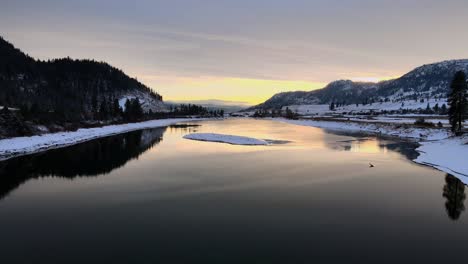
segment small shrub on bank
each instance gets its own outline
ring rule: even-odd
[[[417,126],[424,127],[435,127],[435,124],[431,122],[425,122],[427,121],[423,118],[419,118],[413,123]]]

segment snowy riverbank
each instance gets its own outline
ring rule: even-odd
[[[152,120],[143,122],[114,125],[92,128],[82,129],[72,132],[64,132],[47,134],[28,137],[19,137],[1,140],[0,141],[0,160],[5,160],[13,157],[40,152],[52,149],[73,145],[98,138],[144,129],[162,127],[181,122],[194,121],[204,120],[203,119],[181,118],[179,119],[174,119]]]
[[[403,126],[400,124],[394,124],[390,123],[382,124],[347,121],[333,121],[311,120],[292,120],[281,118],[274,118],[274,120],[291,124],[316,127],[334,131],[355,132],[361,132],[398,137],[402,138],[424,140],[439,140],[447,138],[451,136],[451,132],[446,129],[432,128],[419,128],[408,126]]]
[[[396,123],[381,124],[343,121],[326,121],[304,120],[291,120],[280,118],[275,118],[274,120],[291,124],[316,127],[335,131],[354,132],[361,132],[398,137],[398,138],[415,139],[419,141],[420,146],[416,149],[420,154],[418,158],[414,160],[414,162],[432,167],[451,174],[457,177],[468,185],[468,137],[452,137],[452,133],[447,129],[406,127]]]
[[[259,139],[241,136],[230,135],[210,133],[192,133],[194,134],[189,134],[184,136],[185,139],[195,140],[200,141],[204,141],[215,142],[226,143],[236,145],[266,145],[270,144],[267,141]]]
[[[460,179],[463,183],[468,184],[468,137],[458,138],[454,137],[441,140],[433,141],[424,141],[420,142],[420,147],[416,150],[421,154],[418,158],[414,160],[415,162],[433,167],[453,175]]]

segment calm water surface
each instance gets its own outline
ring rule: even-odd
[[[417,165],[407,159],[415,156],[412,144],[372,138],[332,134],[316,128],[296,126],[270,121],[236,120],[199,122],[197,126],[188,127],[178,126],[140,131],[97,140],[79,145],[15,159],[0,163],[0,263],[393,263],[437,263],[454,261],[465,263],[465,250],[468,244],[468,220],[464,211],[465,187],[455,178],[432,169]],[[186,140],[182,136],[193,131],[235,134],[265,139],[288,140],[293,142],[269,146],[242,146]]]

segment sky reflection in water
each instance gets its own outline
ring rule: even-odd
[[[239,120],[200,122],[198,126],[160,128],[100,139],[79,145],[15,159],[0,163],[0,225],[2,254],[7,263],[26,262],[38,259],[51,261],[128,263],[141,261],[158,262],[233,262],[298,263],[319,261],[332,262],[352,261],[385,263],[401,260],[458,260],[459,254],[444,254],[449,250],[462,250],[468,241],[467,219],[464,213],[465,186],[454,177],[410,162],[408,158],[416,155],[411,143],[327,133],[320,129],[290,125],[266,120]],[[264,139],[287,140],[291,143],[268,146],[243,146],[186,140],[181,136],[193,132],[227,133]],[[376,167],[369,168],[369,161]]]

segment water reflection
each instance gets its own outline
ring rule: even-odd
[[[385,144],[381,144],[380,147],[399,153],[406,157],[407,159],[412,160],[416,159],[419,155],[419,154],[416,150],[417,146],[418,148],[418,143],[414,142],[407,141],[404,141],[400,142],[388,142]]]
[[[462,213],[465,209],[464,202],[466,198],[465,190],[465,186],[462,181],[455,177],[449,174],[447,174],[445,178],[445,185],[443,188],[443,197],[446,198],[445,206],[448,217],[453,220],[458,220]]]
[[[378,153],[382,150],[377,143],[377,140],[369,138],[363,137],[365,138],[359,138],[348,140],[332,142],[328,142],[327,147],[334,150],[344,151],[357,152],[374,153]]]
[[[406,141],[393,142],[395,141],[364,137],[351,140],[331,142],[328,142],[327,147],[334,150],[347,151],[353,152],[368,153],[386,153],[389,151],[396,152],[401,154],[407,158],[413,160],[417,158],[419,154],[415,149],[417,148],[418,144],[414,142]]]
[[[204,132],[221,133],[293,141],[289,144],[277,144],[266,147],[251,147],[189,141],[182,137],[190,128],[168,127],[164,134],[164,142],[140,155],[139,161],[129,161],[123,168],[112,171],[111,175],[73,180],[50,178],[30,181],[0,202],[0,223],[2,263],[33,263],[39,259],[43,262],[75,263],[138,263],[144,260],[151,263],[224,262],[248,263],[252,262],[275,263],[377,263],[420,262],[462,262],[463,254],[451,254],[447,260],[447,251],[462,252],[468,241],[468,218],[463,213],[464,187],[456,180],[436,170],[414,164],[389,149],[406,151],[409,147],[406,142],[399,143],[367,135],[365,140],[375,142],[352,142],[349,135],[326,134],[320,129],[294,126],[271,121],[228,120],[199,122],[203,126],[191,128]],[[159,141],[158,134],[132,138],[124,137],[112,144],[105,142],[88,147],[76,146],[72,153],[50,156],[54,150],[8,166],[0,162],[2,180],[10,176],[16,181],[0,182],[7,192],[26,179],[50,175],[76,177],[102,174],[142,153],[152,140]],[[378,165],[372,169],[367,168],[368,160]],[[457,222],[448,219],[445,202],[449,213]],[[133,149],[125,143],[139,145]],[[333,151],[328,145],[341,147]],[[71,164],[78,159],[81,164]],[[24,171],[17,174],[16,169]]]
[[[129,161],[138,157],[143,153],[161,141],[166,128],[152,129],[132,132],[125,134],[94,140],[73,146],[49,151],[43,153],[15,158],[0,163],[0,199],[4,198],[13,190],[28,180],[47,176],[51,176],[67,178],[84,177],[90,177],[108,173],[123,166]]]
[[[188,123],[186,124],[182,123],[180,124],[174,124],[169,126],[169,130],[172,132],[176,130],[180,131],[183,133],[194,133],[198,131],[198,127],[202,126],[199,124],[192,124]]]

